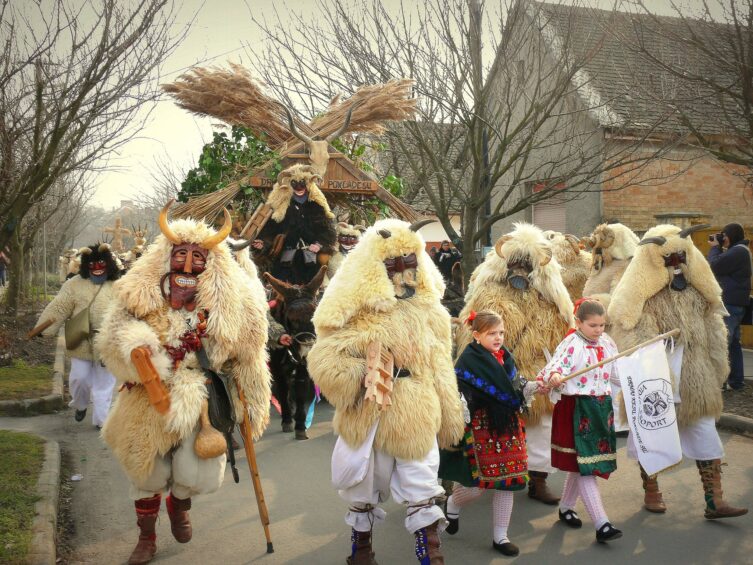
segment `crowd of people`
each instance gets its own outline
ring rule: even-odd
[[[607,480],[617,467],[615,424],[620,380],[614,361],[604,361],[664,329],[654,318],[666,311],[666,324],[678,326],[686,357],[676,377],[683,404],[675,397],[683,453],[698,462],[708,519],[736,517],[748,510],[731,506],[722,498],[720,469],[723,450],[713,423],[721,410],[721,383],[736,391],[744,385],[739,331],[750,302],[751,257],[742,227],[732,223],[713,236],[707,263],[688,237],[693,230],[657,225],[640,240],[633,234],[620,241],[629,228],[604,225],[592,248],[592,275],[599,276],[625,260],[607,291],[575,300],[568,293],[550,239],[537,227],[523,223],[501,238],[474,273],[457,326],[442,303],[446,284],[462,255],[445,240],[434,254],[427,253],[417,225],[387,218],[368,228],[337,224],[311,168],[298,165],[282,172],[270,195],[271,218],[255,239],[230,241],[230,216],[218,231],[200,220],[168,220],[169,204],[160,216],[161,235],[124,271],[109,246],[99,242],[81,250],[80,274],[69,279],[39,318],[38,326],[51,335],[64,325],[72,362],[69,380],[75,419],[82,422],[93,403],[92,422],[125,470],[140,532],[129,564],[149,563],[157,552],[155,526],[164,496],[173,536],[182,544],[191,540],[191,497],[219,489],[228,457],[234,468],[231,437],[219,428],[220,397],[226,397],[225,419],[239,426],[248,417],[249,440],[259,438],[270,420],[271,379],[267,349],[290,348],[335,410],[333,426],[338,438],[332,457],[332,481],[349,508],[344,519],[351,529],[350,565],[376,563],[371,530],[386,517],[380,504],[391,496],[406,506],[405,526],[415,537],[415,556],[422,565],[443,563],[439,534],[459,535],[461,510],[492,490],[491,548],[508,557],[520,552],[509,536],[515,491],[527,490],[530,499],[558,507],[558,519],[571,528],[583,527],[575,505],[581,498],[600,544],[618,539],[623,533],[609,521],[596,479]],[[272,273],[276,289],[326,289],[312,315],[310,332],[290,331],[290,315],[271,311],[284,296],[268,296],[256,265]],[[640,467],[647,511],[666,511],[656,478]],[[567,474],[559,497],[548,488],[547,475],[557,470]],[[295,418],[296,439],[306,439],[305,426]],[[300,333],[315,333],[315,343],[300,339]],[[308,407],[312,397],[295,396]],[[286,421],[282,429],[293,432],[293,422]]]

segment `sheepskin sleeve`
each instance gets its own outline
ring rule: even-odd
[[[80,277],[74,277],[65,282],[56,296],[45,308],[36,324],[38,326],[50,320],[55,321],[42,334],[46,336],[54,336],[65,322],[69,318],[73,315],[76,306],[75,285],[74,281]]]
[[[308,356],[308,366],[311,377],[331,404],[337,409],[344,409],[355,404],[363,395],[363,382],[366,372],[366,365],[365,354],[361,355],[340,338],[338,331],[326,336],[318,337]]]
[[[465,426],[460,396],[457,386],[457,381],[450,356],[447,355],[437,359],[437,366],[435,376],[435,386],[439,400],[441,412],[441,423],[437,438],[439,447],[444,449],[449,448],[457,444],[463,436]]]

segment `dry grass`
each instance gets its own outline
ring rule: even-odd
[[[283,106],[264,92],[261,84],[255,81],[248,70],[239,65],[230,63],[230,69],[197,67],[180,76],[174,83],[163,85],[163,89],[174,97],[180,107],[197,114],[216,118],[230,125],[242,125],[252,131],[257,137],[264,138],[281,158],[301,149],[301,143],[290,131]],[[349,110],[353,108],[348,132],[366,132],[379,134],[384,131],[384,122],[411,119],[415,114],[416,100],[410,97],[413,80],[403,79],[381,84],[360,87],[350,98],[341,101],[337,96],[326,112],[308,124],[297,119],[295,125],[302,132],[311,137],[325,138],[338,130],[344,122]],[[212,220],[235,198],[248,177],[261,174],[272,163],[244,172],[243,176],[217,192],[192,198],[186,203],[177,206],[172,213],[177,217],[189,217]],[[384,198],[386,191],[381,191],[376,195],[401,216],[412,220],[415,213],[406,205],[393,198]]]

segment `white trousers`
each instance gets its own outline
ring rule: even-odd
[[[527,443],[528,465],[529,471],[551,473],[557,471],[551,464],[551,443],[552,415],[548,413],[542,415],[539,423],[535,425],[525,425]]]
[[[444,490],[438,483],[439,452],[436,440],[433,447],[423,460],[407,460],[394,457],[382,451],[371,449],[366,475],[361,481],[351,487],[339,490],[339,495],[351,505],[351,509],[346,515],[345,522],[356,530],[363,532],[370,531],[375,523],[383,521],[386,515],[385,510],[375,507],[381,502],[388,500],[391,493],[397,503],[407,505],[407,514],[404,527],[411,533],[439,521],[439,530],[443,531],[447,524],[442,510],[432,502],[434,498],[443,496]],[[349,465],[345,451],[338,451],[339,461],[333,458],[333,466]]]
[[[724,449],[716,427],[714,417],[702,417],[690,424],[685,426],[678,424],[679,435],[682,452],[685,457],[696,460],[707,460],[720,459],[724,457]],[[631,432],[627,440],[628,456],[632,459],[637,460],[637,449]]]
[[[179,499],[185,499],[198,494],[206,494],[216,491],[221,486],[224,476],[226,461],[226,454],[210,459],[199,459],[194,450],[194,443],[196,430],[191,435],[185,438],[177,448],[164,455],[156,457],[153,470],[149,477],[140,482],[132,482],[129,493],[130,499],[135,500],[143,498],[149,498],[164,491],[171,490],[175,497]]]
[[[73,357],[71,361],[71,369],[69,375],[69,388],[72,399],[69,405],[77,410],[85,410],[91,401],[93,405],[92,423],[97,426],[102,426],[110,409],[113,391],[116,379],[109,371],[98,362],[80,359]]]

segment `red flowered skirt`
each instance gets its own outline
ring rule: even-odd
[[[577,473],[587,476],[592,475],[607,478],[616,468],[616,440],[611,401],[611,397],[607,395],[596,397],[563,395],[556,404],[553,415],[551,449],[552,465],[560,470]]]

